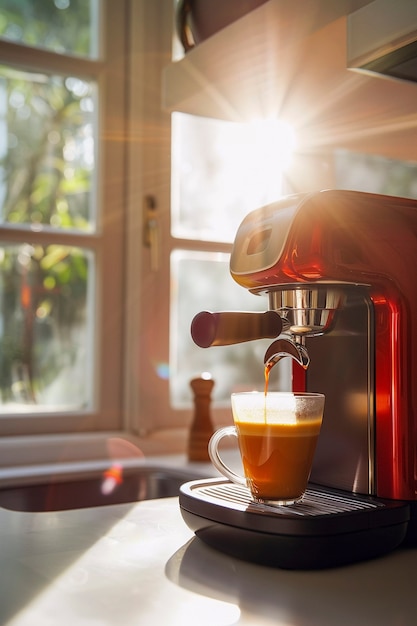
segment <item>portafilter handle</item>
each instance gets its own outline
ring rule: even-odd
[[[194,341],[199,347],[205,348],[213,346],[223,346],[241,343],[258,339],[278,337],[282,331],[283,322],[278,312],[271,310],[264,312],[244,312],[236,311],[214,312],[202,311],[195,316],[191,324],[191,334]]]

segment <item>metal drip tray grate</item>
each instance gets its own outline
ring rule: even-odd
[[[283,507],[253,501],[249,490],[242,486],[229,482],[199,487],[192,492],[196,495],[198,494],[214,502],[225,503],[249,512],[291,516],[306,516],[329,515],[366,510],[370,511],[386,506],[378,501],[361,500],[357,498],[309,488],[306,493],[301,503]]]
[[[246,560],[279,567],[300,569],[332,566],[373,557],[387,552],[401,544],[406,535],[410,512],[407,502],[381,500],[370,496],[358,495],[310,484],[302,503],[286,506],[279,506],[253,501],[249,490],[222,478],[217,478],[189,482],[181,486],[179,496],[181,512],[185,521],[201,540],[227,554]]]

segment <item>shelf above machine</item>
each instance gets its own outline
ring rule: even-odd
[[[417,120],[416,115],[417,85],[409,82],[372,76],[346,67],[347,31],[347,14],[368,2],[316,2],[305,0],[296,4],[271,0],[188,51],[183,58],[166,66],[163,76],[163,110],[240,122],[263,118],[278,117],[292,124],[301,140],[299,147],[304,153],[342,147],[407,160],[416,160]]]

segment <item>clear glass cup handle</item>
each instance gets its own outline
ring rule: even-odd
[[[217,470],[232,482],[240,485],[247,486],[246,478],[236,473],[226,465],[219,455],[218,445],[221,439],[227,436],[233,436],[237,437],[237,432],[235,426],[228,426],[230,427],[225,427],[218,430],[212,435],[208,445],[208,451],[211,461]]]

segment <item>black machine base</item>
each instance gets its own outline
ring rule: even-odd
[[[284,507],[277,507],[253,501],[248,489],[230,482],[224,478],[190,481],[181,486],[179,497],[180,509],[185,522],[203,542],[224,553],[243,560],[269,566],[290,569],[315,569],[339,566],[354,562],[382,556],[399,546],[406,539],[410,514],[409,502],[383,500],[369,496],[358,495],[310,484],[302,503]]]

